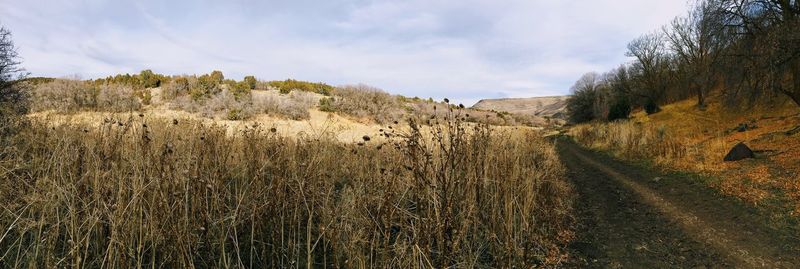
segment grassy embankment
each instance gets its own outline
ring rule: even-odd
[[[634,113],[631,120],[621,122],[581,124],[570,129],[570,133],[578,142],[591,148],[607,151],[618,157],[631,160],[643,160],[662,168],[697,173],[708,179],[708,184],[726,194],[734,196],[754,205],[765,206],[785,214],[797,216],[800,212],[800,138],[800,133],[788,134],[786,132],[800,125],[800,115],[796,106],[790,102],[777,105],[738,109],[725,108],[718,99],[712,99],[706,110],[697,109],[695,100],[687,100],[667,105],[659,113],[648,115],[641,111]],[[731,148],[739,142],[743,142],[755,151],[757,158],[735,162],[724,162],[723,158]],[[737,129],[740,124],[748,125],[747,130],[740,133]]]

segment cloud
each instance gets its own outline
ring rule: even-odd
[[[135,72],[148,68],[166,74],[203,73],[216,69],[224,71],[227,77],[240,78],[251,73],[262,79],[292,78],[340,84],[366,83],[403,95],[451,99],[470,103],[482,98],[536,96],[566,94],[572,83],[584,72],[607,70],[625,61],[624,52],[626,43],[638,35],[656,29],[686,9],[684,2],[671,0],[653,1],[625,0],[573,1],[407,0],[256,1],[250,0],[216,1],[114,1],[88,0],[76,1],[2,0],[0,7],[0,22],[11,29],[27,69],[35,75],[48,76],[80,75],[84,77],[99,77],[121,72]]]

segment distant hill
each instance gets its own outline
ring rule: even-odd
[[[486,110],[492,110],[496,111],[530,115],[542,117],[547,117],[563,119],[566,115],[565,113],[567,96],[551,96],[547,97],[517,98],[487,99],[481,100],[471,107],[471,108]]]

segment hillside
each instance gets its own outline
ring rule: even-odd
[[[707,110],[698,110],[694,100],[686,100],[664,106],[661,112],[651,115],[640,111],[633,114],[630,120],[622,122],[581,124],[571,128],[571,135],[580,143],[591,148],[608,151],[619,157],[631,160],[646,160],[666,169],[699,173],[709,177],[706,183],[724,193],[755,205],[770,207],[773,212],[780,212],[775,217],[785,214],[800,215],[800,185],[797,181],[800,170],[800,132],[796,131],[800,123],[800,115],[796,106],[789,101],[768,106],[758,106],[746,110],[725,108],[720,101],[721,96],[710,97]],[[723,158],[733,146],[741,142],[750,147],[755,153],[755,158],[726,163]]]
[[[550,96],[548,97],[516,98],[488,99],[484,99],[472,106],[472,108],[485,110],[491,110],[503,112],[515,113],[543,117],[550,117],[559,119],[563,119],[565,115],[564,111],[566,107],[566,101],[569,96]]]

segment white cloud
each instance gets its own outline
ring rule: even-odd
[[[134,72],[146,68],[167,74],[202,73],[218,68],[234,79],[251,73],[263,79],[293,78],[328,82],[333,84],[368,83],[395,93],[438,98],[447,97],[467,103],[486,97],[515,97],[566,94],[573,81],[587,71],[605,71],[625,61],[624,50],[627,42],[638,35],[656,29],[686,9],[685,4],[675,0],[523,1],[455,0],[365,1],[357,0],[256,2],[248,0],[191,2],[187,1],[74,1],[0,0],[0,22],[12,30],[26,68],[35,75],[56,76],[79,74],[85,77],[99,77],[121,72]]]

